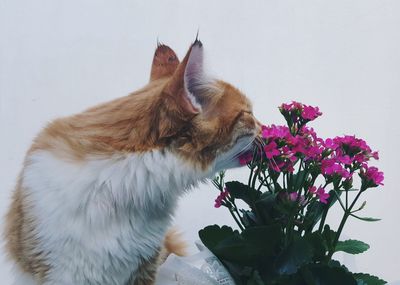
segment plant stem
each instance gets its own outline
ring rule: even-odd
[[[286,186],[286,177],[288,177],[288,175],[284,173],[283,176],[282,180],[283,184],[283,188],[286,189],[287,189]]]
[[[266,180],[267,179],[263,179],[260,181],[260,185],[257,187],[257,191],[261,191],[260,190],[264,184],[264,183]]]
[[[319,233],[323,233],[322,232],[324,226],[328,211],[330,207],[330,201],[329,204],[326,204],[325,207],[324,211],[322,215],[318,230]],[[328,182],[327,181],[323,187],[325,189],[328,184]],[[312,183],[312,185],[313,185],[317,177],[315,177]]]
[[[241,223],[238,219],[234,213],[234,210],[231,208],[229,208],[229,211],[237,224],[242,232],[244,229],[244,228]]]
[[[255,188],[256,181],[260,171],[259,167],[257,167],[257,170],[256,168],[255,173],[252,180],[251,185],[248,186],[251,186],[254,190]]]
[[[322,233],[323,228],[324,226],[328,211],[329,207],[329,205],[326,205],[326,209],[325,209],[321,218],[321,220],[319,226],[318,232],[321,233]]]
[[[252,167],[251,169],[249,177],[248,184],[250,187],[251,183],[254,169]]]
[[[360,189],[360,190],[350,206],[345,212],[343,216],[342,220],[337,231],[332,247],[328,255],[328,259],[331,259],[332,256],[335,251],[336,246],[339,240],[341,234],[343,230],[345,224],[347,220],[351,213],[352,209],[356,203],[362,193],[365,189]]]
[[[242,225],[244,225],[243,219],[242,219],[238,210],[238,208],[235,202],[235,200],[233,197],[230,201],[231,204],[230,205],[229,209],[232,210],[233,213],[236,213],[238,218]]]
[[[267,184],[265,184],[269,191],[269,192],[273,193],[272,188],[271,190],[270,184],[268,180],[268,178],[271,176],[267,176],[266,177],[265,172],[262,171],[261,173],[264,177],[263,184],[264,182]]]

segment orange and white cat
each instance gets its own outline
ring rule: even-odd
[[[173,51],[165,45],[159,45],[154,56],[150,81],[144,88],[129,95],[95,107],[73,116],[58,119],[49,124],[36,138],[27,154],[13,197],[12,204],[8,213],[5,237],[9,254],[17,270],[16,285],[153,285],[160,256],[166,250],[180,253],[181,248],[175,238],[167,234],[179,197],[197,183],[211,177],[220,170],[239,166],[238,156],[247,149],[260,131],[260,125],[253,115],[251,104],[241,92],[226,82],[209,78],[203,71],[203,45],[197,39],[190,47],[181,63]]]

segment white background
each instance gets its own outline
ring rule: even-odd
[[[367,140],[374,149],[380,150],[381,160],[377,165],[386,173],[385,186],[365,193],[368,203],[363,215],[383,218],[377,223],[351,221],[345,230],[346,236],[363,240],[372,246],[367,253],[356,257],[356,263],[344,258],[352,269],[376,274],[390,281],[400,280],[400,260],[399,223],[398,150],[400,135],[398,121],[400,78],[400,1],[373,0],[297,1],[270,0],[254,1],[109,1],[103,0],[81,1],[41,1],[0,0],[0,215],[4,215],[9,202],[9,197],[25,153],[36,133],[53,118],[78,112],[95,104],[125,95],[146,84],[157,39],[173,47],[181,59],[199,29],[206,50],[208,66],[216,76],[235,84],[253,100],[255,113],[265,124],[284,123],[276,108],[280,103],[295,100],[320,107],[324,114],[313,125],[322,137],[346,134],[354,134]],[[190,243],[197,238],[197,231],[206,225],[232,223],[225,209],[213,209],[213,201],[217,193],[210,185],[203,185],[182,199],[177,214],[176,223]],[[7,264],[0,262],[0,283],[6,285],[12,282]],[[230,171],[230,177],[245,178],[245,169]],[[334,223],[339,217],[339,210],[329,218]]]

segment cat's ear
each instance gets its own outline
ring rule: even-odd
[[[157,43],[157,47],[153,59],[152,66],[151,70],[150,81],[156,80],[164,77],[168,77],[173,75],[179,64],[179,60],[174,51],[168,46],[163,44]]]
[[[189,49],[186,55],[176,70],[167,87],[167,93],[176,96],[177,101],[186,112],[193,114],[201,113],[202,107],[206,100],[205,96],[206,82],[203,70],[203,45],[197,38]]]

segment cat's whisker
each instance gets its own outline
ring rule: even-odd
[[[234,162],[243,154],[250,150],[250,146],[254,143],[254,140],[248,143],[242,148],[238,150],[238,151],[233,154],[227,162],[227,166],[228,165]]]

